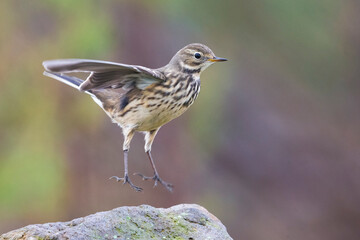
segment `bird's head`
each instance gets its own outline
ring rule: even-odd
[[[227,61],[227,59],[218,57],[217,58],[210,48],[202,44],[196,43],[192,43],[179,50],[174,56],[171,60],[168,66],[178,69],[185,73],[200,73],[213,63],[218,62]]]

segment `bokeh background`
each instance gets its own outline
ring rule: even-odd
[[[184,0],[180,1],[40,0],[1,0],[0,7],[0,233],[30,224],[66,220],[125,205],[149,204],[158,207],[167,207],[181,203],[196,203],[205,207],[223,221],[233,239],[304,239],[311,240],[360,239],[360,81],[360,0],[308,0],[198,1]],[[161,129],[153,146],[153,152],[161,177],[175,185],[175,193],[169,193],[162,187],[152,188],[152,184],[133,177],[133,181],[144,188],[144,192],[136,193],[128,187],[107,179],[113,175],[121,175],[123,170],[122,137],[120,128],[113,124],[90,97],[56,81],[43,76],[41,62],[48,59],[63,58],[90,58],[142,65],[155,68],[166,64],[177,50],[191,42],[200,42],[210,46],[217,55],[228,58],[228,62],[214,65],[202,74],[202,92],[190,110]],[[133,141],[130,153],[130,172],[153,173],[143,150],[143,136],[138,133]]]

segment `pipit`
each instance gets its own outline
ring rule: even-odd
[[[202,44],[194,43],[186,46],[176,53],[167,65],[157,69],[152,69],[141,66],[102,61],[81,59],[64,59],[44,61],[43,65],[45,69],[44,75],[53,78],[73,87],[90,95],[93,99],[105,112],[110,118],[122,128],[124,139],[123,147],[124,157],[124,177],[112,176],[113,179],[127,183],[137,192],[143,189],[131,183],[128,173],[128,155],[130,143],[136,131],[145,133],[145,151],[150,161],[154,174],[151,178],[138,173],[134,174],[141,176],[143,180],[154,180],[154,187],[159,181],[167,190],[172,191],[173,185],[161,179],[155,166],[151,153],[151,147],[155,137],[161,126],[184,113],[194,102],[200,91],[200,74],[209,66],[215,62],[222,62],[228,59],[216,57],[210,48]],[[72,72],[86,72],[90,73],[86,80],[64,74]]]

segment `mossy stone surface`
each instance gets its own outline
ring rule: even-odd
[[[181,204],[166,209],[162,208],[155,208],[147,205],[143,205],[134,207],[122,207],[114,209],[110,211],[96,213],[85,217],[72,220],[68,222],[62,222],[31,225],[7,233],[0,236],[0,240],[35,240],[90,239],[123,240],[144,239],[165,239],[186,240],[219,239],[226,240],[231,238],[226,231],[226,229],[218,219],[201,206],[193,204]]]

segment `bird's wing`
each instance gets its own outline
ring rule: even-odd
[[[140,66],[123,64],[111,62],[94,60],[80,59],[60,59],[58,60],[52,60],[44,61],[43,65],[46,71],[58,73],[79,72],[89,72],[91,73],[84,83],[80,85],[80,90],[84,91],[94,89],[109,88],[107,87],[118,88],[123,88],[130,89],[135,87],[140,89],[144,89],[151,84],[164,81],[167,78],[159,71]]]

